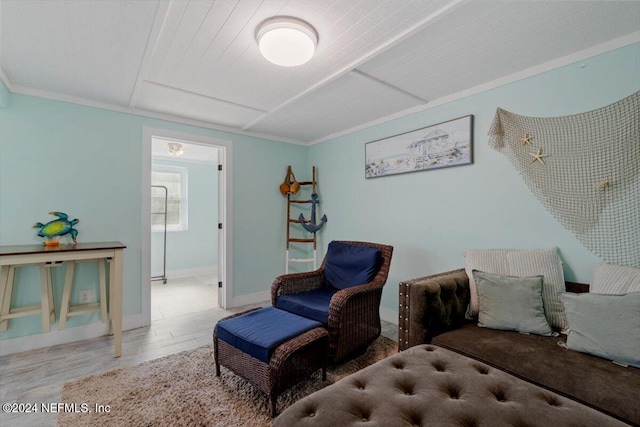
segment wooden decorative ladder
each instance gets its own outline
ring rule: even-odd
[[[317,246],[316,233],[311,233],[313,238],[295,238],[291,237],[290,229],[293,224],[299,224],[302,222],[297,218],[291,218],[291,204],[308,204],[312,202],[309,199],[305,200],[301,200],[291,199],[291,193],[287,193],[287,225],[286,248],[286,257],[285,274],[289,274],[289,267],[290,263],[296,263],[313,262],[313,270],[317,270]],[[303,244],[313,244],[313,258],[290,258],[290,243]],[[316,170],[314,165],[312,171],[312,180],[310,181],[299,182],[300,186],[302,187],[311,185],[311,194],[316,193],[316,187],[317,183],[316,178]]]

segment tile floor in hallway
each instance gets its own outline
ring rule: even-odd
[[[218,279],[216,275],[209,275],[205,276],[198,276],[174,279],[169,279],[165,285],[160,281],[153,281],[151,285],[151,294],[152,298],[151,305],[151,318],[152,322],[169,319],[204,311],[218,308]]]
[[[123,332],[123,353],[121,358],[112,357],[112,338],[106,336],[0,357],[0,403],[11,402],[60,402],[62,386],[69,381],[127,366],[212,343],[212,329],[216,322],[227,315],[257,306],[269,305],[269,302],[225,310],[217,307],[217,278],[213,276],[200,276],[181,279],[170,279],[166,285],[161,282],[152,282],[152,324],[148,327]],[[0,413],[0,425],[17,427],[56,426],[56,414],[12,414]],[[397,325],[383,321],[383,335],[397,341]]]

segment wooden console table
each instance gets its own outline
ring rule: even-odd
[[[120,357],[122,350],[122,310],[123,288],[123,250],[127,247],[120,242],[97,242],[70,244],[62,244],[58,246],[48,247],[41,245],[24,245],[0,246],[0,305],[10,303],[10,301],[3,301],[6,289],[13,284],[14,276],[8,272],[17,267],[38,264],[57,264],[67,261],[97,260],[104,259],[110,261],[109,298],[109,333],[114,336],[114,357]],[[48,307],[48,301],[44,305]]]

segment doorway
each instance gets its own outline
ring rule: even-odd
[[[219,306],[223,308],[230,307],[231,293],[231,244],[231,203],[227,203],[231,193],[231,144],[227,141],[159,129],[145,128],[143,137],[142,222],[142,284],[141,307],[146,324],[150,324],[152,320],[189,311],[200,311]],[[158,311],[156,302],[165,306],[164,313]],[[163,203],[166,191],[151,184],[166,188],[167,204]],[[154,307],[153,311],[151,294],[152,286],[154,290]]]
[[[152,141],[151,201],[151,321],[168,319],[218,308],[218,210],[219,148],[214,146],[194,144],[188,142],[161,138],[153,136]]]

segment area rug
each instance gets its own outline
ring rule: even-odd
[[[117,426],[173,427],[180,426],[232,426],[255,427],[272,426],[272,420],[269,415],[266,396],[244,380],[222,367],[221,377],[216,377],[211,344],[176,354],[67,383],[63,387],[61,401],[66,403],[87,404],[90,413],[82,413],[80,405],[78,412],[64,412],[59,414],[57,425],[61,427],[92,426],[108,427]],[[301,398],[329,385],[348,375],[397,352],[397,343],[385,337],[381,337],[372,343],[363,355],[342,365],[328,369],[326,382],[321,382],[320,371],[278,397],[278,413]],[[95,403],[109,408],[109,412],[95,413]]]

